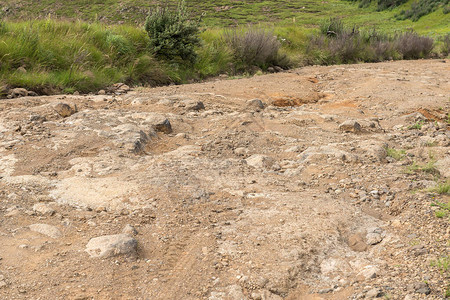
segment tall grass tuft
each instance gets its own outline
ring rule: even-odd
[[[22,87],[44,94],[66,91],[92,92],[117,82],[125,82],[137,84],[154,84],[167,83],[162,64],[156,62],[148,52],[148,37],[143,29],[126,26],[107,26],[95,23],[91,24],[79,22],[65,22],[48,19],[39,21],[25,22],[4,22],[0,34],[1,41],[0,48],[0,84],[9,88]]]

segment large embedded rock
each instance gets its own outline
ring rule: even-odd
[[[58,103],[52,108],[62,117],[68,117],[72,115],[77,112],[77,111],[76,107],[72,107],[68,104],[64,103]]]
[[[152,129],[158,132],[162,132],[168,134],[172,133],[172,127],[170,122],[167,118],[162,115],[158,114],[155,113],[148,116],[146,120],[147,123],[151,124]]]
[[[29,226],[30,230],[47,236],[55,239],[61,237],[62,235],[60,231],[57,227],[51,225],[45,224],[33,224]]]
[[[270,157],[263,155],[255,154],[246,159],[246,161],[248,165],[256,168],[265,169],[270,169],[274,164],[274,159]]]
[[[109,235],[92,238],[88,243],[85,250],[91,257],[96,258],[106,258],[118,255],[123,255],[132,256],[136,255],[137,245],[137,241],[129,235],[125,234],[119,234],[115,235]]]
[[[357,133],[361,131],[361,126],[357,121],[351,120],[347,120],[339,125],[339,129],[342,131],[346,132],[350,132]]]

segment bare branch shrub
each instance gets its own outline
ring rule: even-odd
[[[395,39],[396,50],[402,55],[403,59],[416,59],[428,57],[432,50],[434,45],[433,39],[425,36],[421,36],[414,32],[408,30],[408,32],[397,34],[394,39]]]
[[[225,31],[224,36],[225,41],[231,48],[236,59],[245,65],[250,66],[254,66],[265,67],[273,65],[277,65],[284,60],[287,60],[287,57],[279,54],[280,43],[272,31],[258,28],[250,28],[246,30],[239,30],[237,29]]]

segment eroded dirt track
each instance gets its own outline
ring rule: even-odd
[[[438,266],[449,254],[450,240],[449,217],[437,218],[432,202],[449,202],[449,195],[432,193],[433,187],[449,179],[450,147],[448,116],[450,109],[450,61],[425,60],[327,67],[310,67],[277,74],[180,86],[136,90],[125,95],[57,96],[0,100],[0,298],[5,299],[290,299],[354,299],[384,297],[391,299],[441,299],[449,283],[449,271]],[[123,233],[126,238],[137,240],[137,248],[117,249],[102,258],[93,257],[84,249],[92,238]]]

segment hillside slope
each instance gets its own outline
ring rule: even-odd
[[[204,25],[209,26],[218,26],[243,25],[251,23],[260,23],[297,24],[308,27],[315,27],[322,19],[335,16],[347,18],[349,23],[369,27],[376,26],[381,29],[388,31],[403,30],[411,27],[422,33],[435,33],[442,34],[450,31],[450,14],[444,15],[442,8],[416,22],[410,20],[400,21],[395,19],[395,14],[411,5],[411,1],[393,10],[377,12],[375,3],[369,7],[359,8],[356,2],[337,0],[321,1],[317,0],[275,1],[268,0],[264,1],[233,1],[229,0],[211,1],[189,0],[186,4],[199,16],[203,14]],[[30,19],[52,17],[78,19],[89,21],[101,21],[109,23],[126,23],[142,25],[149,9],[159,1],[132,0],[86,1],[81,0],[67,1],[43,0],[39,1],[25,0],[18,1],[8,0],[1,0],[0,4],[3,8],[4,15],[13,19]],[[176,1],[171,0],[170,4]]]

